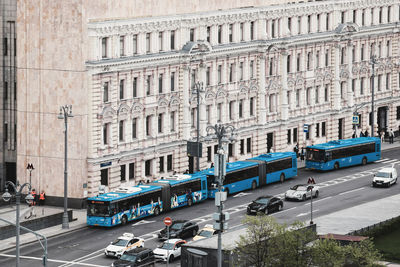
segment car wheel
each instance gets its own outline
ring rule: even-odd
[[[127,218],[125,214],[121,219],[121,224],[124,225],[127,223]]]
[[[174,259],[174,255],[170,255],[169,259],[169,263],[172,263]]]
[[[334,165],[334,169],[337,170],[339,169],[339,164],[337,161]]]
[[[267,207],[264,211],[265,215],[268,215],[269,213],[269,211]]]
[[[395,185],[397,182],[397,177],[394,182]]]
[[[160,214],[160,210],[158,206],[154,209],[154,215],[157,216]]]
[[[387,187],[390,188],[391,186],[390,180],[387,184]]]
[[[319,192],[318,189],[315,193],[314,197],[317,198],[319,196]]]
[[[253,180],[251,189],[254,190],[256,189],[257,185],[256,181],[254,181]]]
[[[375,183],[372,183],[372,187],[375,187],[376,186]]]
[[[283,183],[285,179],[285,174],[283,173],[281,173],[280,178],[280,182]]]
[[[189,207],[192,206],[193,203],[191,198],[189,198],[187,202],[188,202],[188,205]]]
[[[302,197],[302,201],[305,201],[306,200],[306,196],[305,193]]]
[[[192,232],[192,237],[196,236],[197,234],[197,232],[195,228]]]
[[[362,165],[366,165],[367,163],[367,159],[365,156],[362,160]]]
[[[281,206],[279,203],[278,207],[278,211],[281,211],[283,207],[283,203]]]

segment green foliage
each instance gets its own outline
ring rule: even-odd
[[[380,259],[380,253],[375,249],[371,240],[367,240],[345,246],[341,246],[337,241],[330,239],[324,239],[320,240],[316,239],[316,235],[310,228],[304,227],[304,223],[296,222],[288,226],[277,223],[273,217],[259,215],[257,216],[246,216],[243,222],[248,226],[247,231],[245,236],[241,236],[233,253],[238,256],[234,266],[276,267],[274,266],[312,266],[316,267],[357,266],[380,266],[375,263]]]

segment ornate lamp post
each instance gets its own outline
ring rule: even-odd
[[[197,154],[196,171],[200,171],[200,93],[202,93],[204,92],[203,87],[203,82],[197,82],[194,84],[194,88],[192,91],[193,95],[195,92],[197,95],[197,127],[196,132],[197,132],[196,136],[197,142]]]
[[[371,90],[372,91],[371,106],[372,111],[371,112],[372,117],[371,118],[371,137],[374,137],[374,100],[374,88],[375,68],[375,64],[377,64],[377,60],[375,55],[372,55],[370,61],[371,66],[372,64],[372,77],[371,75],[372,82],[371,80],[372,85]]]
[[[2,196],[3,200],[7,202],[11,199],[12,195],[8,192],[8,186],[10,186],[14,189],[16,201],[16,266],[18,267],[19,266],[20,258],[20,248],[19,244],[20,228],[20,224],[19,220],[20,214],[20,209],[21,193],[23,189],[27,186],[28,186],[29,193],[25,198],[26,202],[28,203],[32,201],[34,199],[30,192],[31,191],[31,187],[30,183],[25,183],[21,186],[17,180],[16,184],[15,185],[12,181],[7,181],[5,187],[6,185],[6,189],[5,192]]]
[[[69,117],[73,117],[72,112],[72,105],[65,105],[60,107],[60,112],[58,116],[58,119],[64,119],[65,129],[64,133],[65,135],[65,142],[64,146],[65,150],[64,165],[64,210],[62,224],[62,229],[68,229],[69,227],[69,222],[67,210],[67,175],[67,169],[68,171],[67,164],[67,137],[68,123],[68,119]]]
[[[216,193],[216,204],[218,208],[217,219],[218,241],[218,267],[222,267],[222,239],[221,234],[224,229],[225,220],[229,219],[229,215],[223,213],[223,203],[226,197],[226,191],[224,197],[222,195],[222,187],[224,179],[226,167],[225,168],[226,162],[225,158],[226,152],[224,149],[224,145],[233,142],[235,139],[235,128],[231,125],[227,125],[217,124],[214,126],[209,126],[206,128],[207,134],[206,140],[214,139],[212,140],[218,140],[218,149],[217,156],[218,158],[215,163],[215,170],[218,171],[218,193]],[[215,172],[214,175],[217,175]]]

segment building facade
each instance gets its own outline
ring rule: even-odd
[[[4,187],[6,179],[13,182],[16,183],[16,163],[17,159],[16,144],[16,112],[17,108],[16,103],[16,88],[17,84],[16,75],[16,11],[16,0],[0,0],[0,59],[1,63],[0,74],[0,93],[1,97],[0,104],[0,138],[1,142],[0,149],[0,192]]]
[[[237,130],[237,142],[228,146],[229,161],[233,161],[272,151],[292,151],[296,143],[301,147],[310,144],[351,137],[353,133],[352,115],[358,110],[361,130],[368,130],[371,134],[370,119],[372,90],[371,77],[374,72],[375,120],[374,133],[391,128],[398,131],[400,123],[400,53],[399,48],[400,10],[398,0],[321,1],[302,3],[278,1],[273,5],[264,1],[213,1],[169,2],[168,7],[156,0],[158,8],[119,1],[111,8],[107,1],[63,3],[46,3],[34,8],[30,2],[20,0],[18,8],[18,51],[24,51],[18,58],[18,84],[22,84],[18,94],[18,175],[26,176],[25,165],[33,161],[39,178],[35,181],[56,203],[63,194],[63,123],[56,118],[59,106],[72,103],[74,117],[69,120],[69,195],[76,205],[85,197],[98,194],[101,184],[111,191],[122,184],[129,185],[193,168],[195,160],[187,155],[187,141],[196,140],[198,118],[200,136],[207,136],[206,127],[220,122],[232,124]],[[216,151],[216,143],[204,143],[200,163],[201,170],[211,165]],[[197,105],[196,82],[201,82],[200,105]],[[370,64],[371,55],[378,57],[375,65]],[[308,125],[309,133],[303,134],[303,125]],[[197,119],[197,107],[200,115]]]

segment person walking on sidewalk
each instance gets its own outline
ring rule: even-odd
[[[32,202],[32,206],[35,206],[36,205],[37,197],[35,189],[32,189],[31,194],[33,198]]]
[[[389,143],[392,144],[394,143],[394,133],[392,129],[390,129],[389,134]]]
[[[40,192],[39,201],[39,206],[44,206],[45,200],[45,193],[43,189],[41,193]]]

